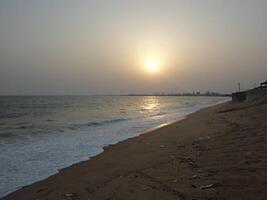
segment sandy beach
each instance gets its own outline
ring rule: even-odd
[[[96,200],[130,199],[134,200],[141,199],[167,199],[267,199],[267,159],[266,155],[267,149],[266,133],[267,129],[267,103],[266,99],[258,102],[248,103],[237,103],[229,102],[201,110],[190,115],[185,119],[157,129],[136,137],[108,147],[100,154],[87,161],[82,162],[62,170],[57,174],[37,183],[23,188],[1,199],[4,200],[34,200],[73,199]]]

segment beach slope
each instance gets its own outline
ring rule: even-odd
[[[111,200],[116,199],[129,200],[145,199],[143,200],[194,199],[267,199],[267,122],[267,100],[251,103],[234,103],[230,102],[207,108],[190,115],[186,119],[152,131],[137,137],[107,147],[103,153],[87,161],[82,162],[62,170],[57,174],[47,179],[21,189],[3,198],[3,200],[47,200],[60,199]]]

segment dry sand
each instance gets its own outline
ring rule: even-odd
[[[82,162],[65,169],[45,180],[23,188],[2,199],[9,200],[46,200],[60,199],[64,200],[79,199],[92,200],[96,199],[111,200],[143,200],[154,199],[152,200],[205,199],[267,199],[267,122],[267,105],[266,101],[251,103],[226,103],[202,110],[191,115],[186,119],[153,131],[106,148],[104,152],[88,161]]]

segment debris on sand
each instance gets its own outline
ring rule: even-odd
[[[75,193],[67,193],[63,195],[65,198],[65,199],[70,200],[74,200],[76,195]]]
[[[196,174],[192,176],[191,175],[190,179],[196,179],[200,177]]]
[[[63,195],[66,197],[73,197],[75,195],[71,193],[67,193]]]
[[[210,184],[198,187],[202,190],[204,190],[214,188],[220,185],[219,183],[212,183],[214,184]]]
[[[145,187],[144,186],[143,191],[146,191],[150,189],[150,187]]]

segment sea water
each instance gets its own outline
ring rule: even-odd
[[[24,186],[45,178],[58,172],[58,170],[87,159],[102,152],[105,146],[142,134],[146,129],[171,121],[182,118],[188,114],[205,107],[229,100],[225,97],[189,97],[167,96],[2,96],[0,99],[0,196],[3,196]]]

